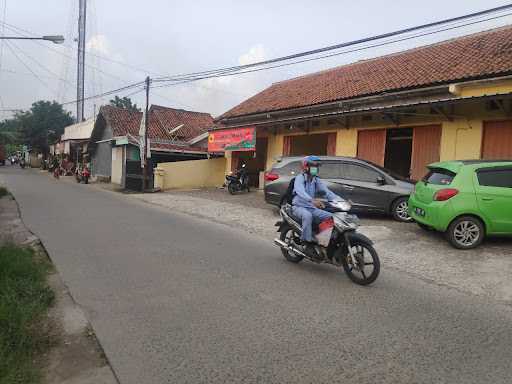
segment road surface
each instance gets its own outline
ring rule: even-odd
[[[17,198],[25,224],[40,237],[75,299],[85,310],[113,368],[122,383],[388,383],[509,383],[512,376],[512,307],[427,282],[383,266],[379,280],[369,288],[356,286],[334,268],[305,262],[298,265],[287,263],[276,248],[263,241],[227,227],[184,215],[171,213],[89,186],[54,180],[36,170],[0,167],[0,177]]]

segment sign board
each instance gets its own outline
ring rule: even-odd
[[[255,127],[242,127],[244,128],[227,129],[225,130],[213,131],[209,133],[208,144],[208,151],[211,152],[238,151],[254,151],[256,148],[256,131]]]
[[[127,145],[128,143],[128,139],[125,135],[124,137],[117,138],[115,142],[115,145]]]

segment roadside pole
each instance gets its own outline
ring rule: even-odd
[[[145,118],[144,141],[143,153],[141,154],[143,157],[143,175],[142,192],[144,193],[147,189],[147,169],[148,165],[147,158],[147,150],[146,146],[148,145],[147,135],[148,136],[149,117],[148,113],[149,107],[149,95],[150,81],[151,81],[149,76],[147,76],[145,81],[146,83],[146,95]]]

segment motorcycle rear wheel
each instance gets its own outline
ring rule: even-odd
[[[234,195],[236,191],[234,186],[233,183],[229,183],[228,186],[228,190],[231,195]]]
[[[280,240],[288,244],[292,243],[295,244],[295,242],[293,242],[293,236],[295,235],[292,229],[293,228],[288,227],[281,232],[280,236]],[[285,249],[281,248],[281,251],[286,260],[293,263],[298,263],[302,261],[304,257],[296,255],[291,252],[290,252]]]
[[[350,256],[348,253],[342,257],[341,261],[345,272],[353,283],[364,286],[373,283],[377,278],[380,272],[380,261],[377,253],[373,246],[365,242],[357,241],[352,241],[351,247],[356,256],[357,266],[352,265]],[[365,269],[371,265],[372,267],[371,273],[368,269]]]

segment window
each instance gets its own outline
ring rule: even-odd
[[[357,181],[372,182],[376,182],[381,175],[377,172],[371,169],[361,165],[356,164],[342,163],[340,169],[341,177],[345,179]]]
[[[338,163],[334,162],[322,162],[321,166],[319,169],[319,175],[321,178],[330,179],[337,179],[341,178],[341,165],[338,161]]]
[[[296,175],[300,172],[302,167],[300,161],[294,161],[287,164],[282,167],[273,169],[279,174],[282,175]]]
[[[456,174],[448,170],[444,169],[433,169],[421,180],[427,183],[438,185],[449,185],[452,181],[456,175]]]
[[[482,170],[478,171],[477,175],[479,183],[482,186],[512,188],[512,169],[492,169],[488,170]]]

